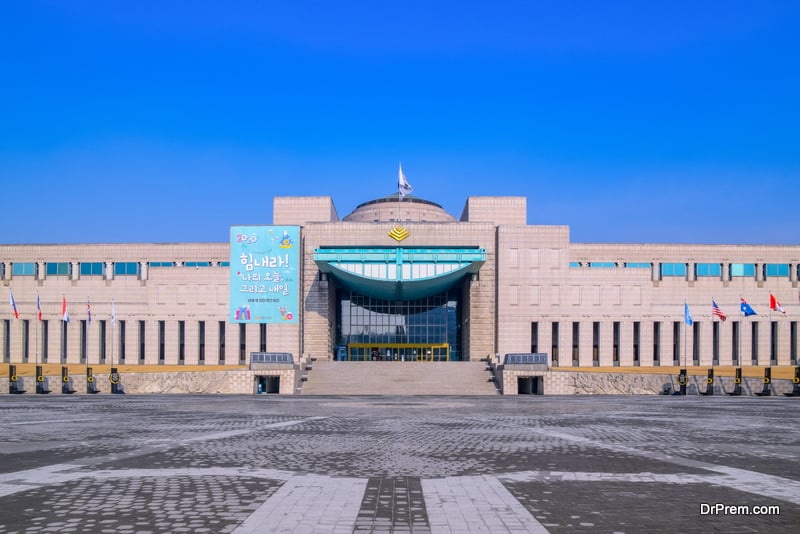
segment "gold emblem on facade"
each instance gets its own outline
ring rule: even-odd
[[[401,226],[396,226],[387,234],[394,239],[399,242],[405,239],[410,235],[409,231],[405,229]]]

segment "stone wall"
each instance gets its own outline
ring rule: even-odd
[[[592,395],[596,394],[617,395],[654,395],[661,394],[667,385],[673,391],[680,389],[676,374],[643,374],[582,372],[566,371],[535,371],[504,369],[499,369],[496,374],[504,395],[517,395],[517,377],[544,376],[544,395]],[[715,377],[713,386],[715,395],[721,395],[734,390],[734,377]],[[687,394],[696,394],[707,391],[706,376],[688,376]],[[763,389],[762,378],[742,378],[742,395],[754,395]],[[793,385],[790,379],[773,379],[770,388],[773,395],[780,395],[792,391]]]

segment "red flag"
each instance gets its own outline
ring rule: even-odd
[[[785,310],[782,307],[780,303],[772,293],[770,291],[770,309],[774,311],[786,314]]]

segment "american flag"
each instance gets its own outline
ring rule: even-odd
[[[719,317],[722,322],[723,320],[723,322],[727,319],[727,315],[720,309],[716,302],[712,299],[712,315],[715,315]]]

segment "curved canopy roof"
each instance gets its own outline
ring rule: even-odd
[[[320,248],[315,250],[314,259],[321,272],[331,275],[339,284],[360,294],[391,301],[412,300],[442,293],[455,285],[468,274],[477,273],[486,259],[486,250],[477,248],[462,248],[410,249],[397,247],[364,249],[354,248]]]

